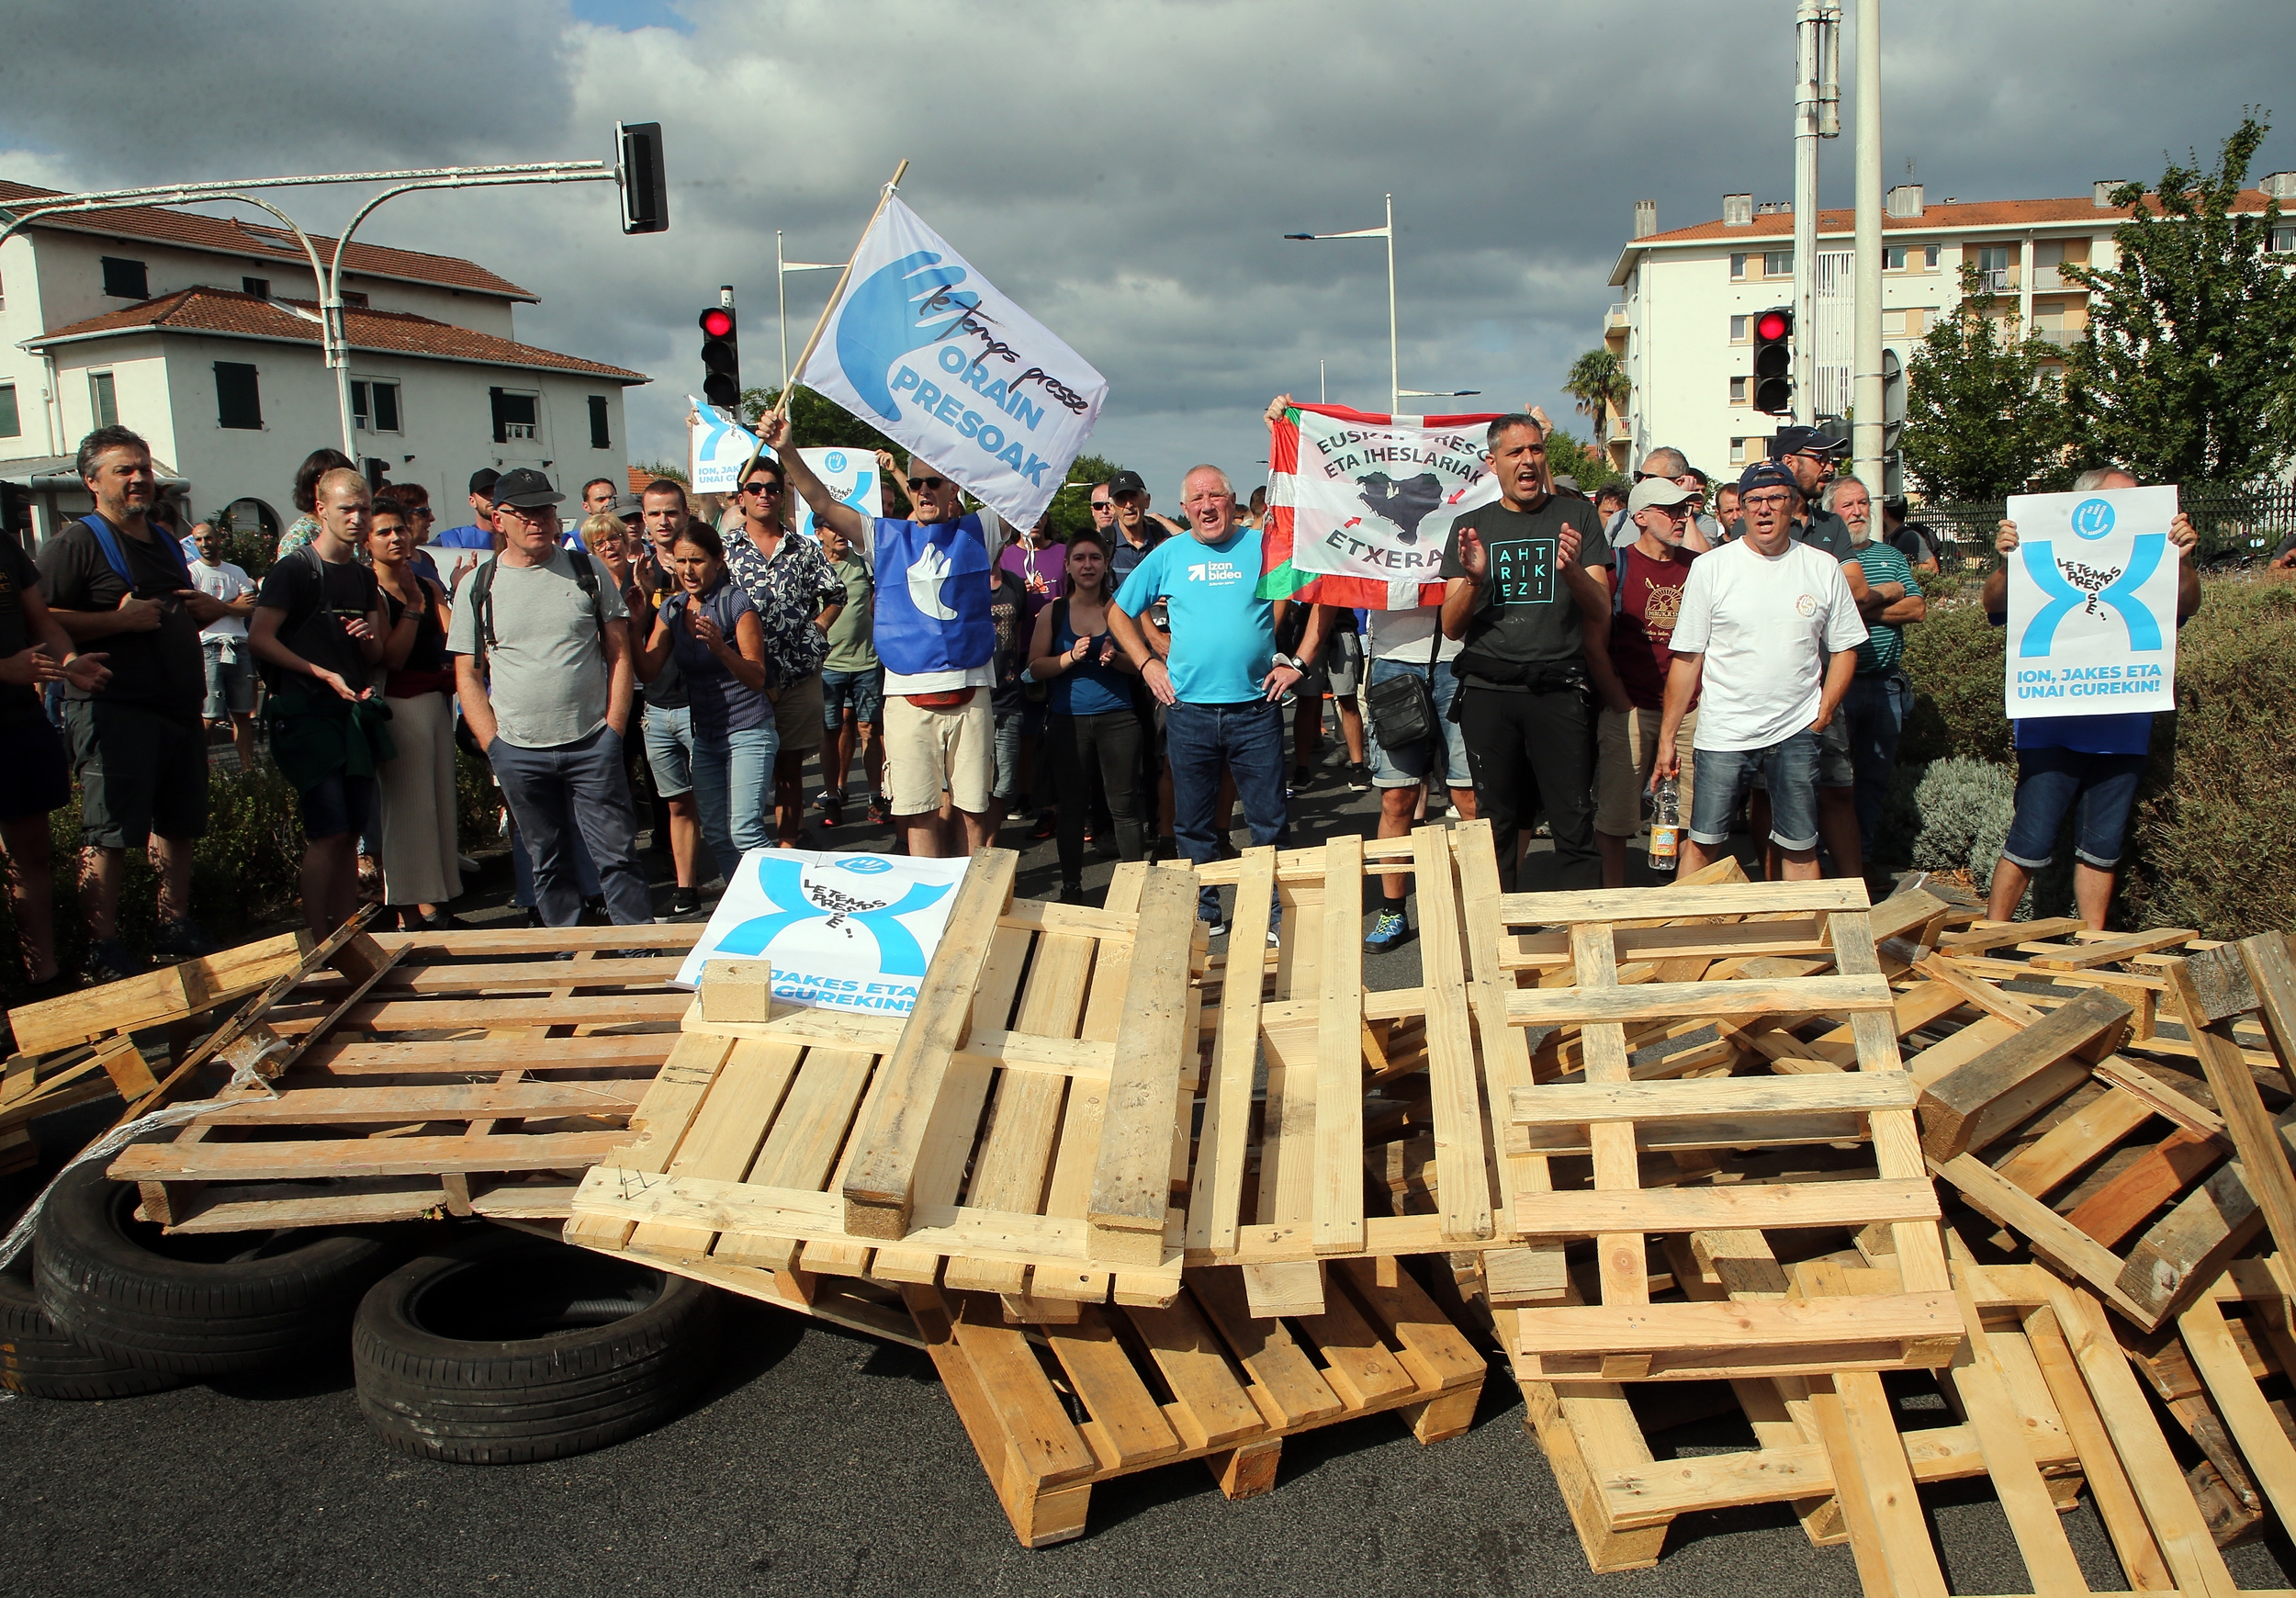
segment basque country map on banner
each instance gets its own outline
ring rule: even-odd
[[[1484,466],[1484,429],[1493,416],[1390,417],[1334,405],[1290,406],[1270,430],[1269,527],[1264,535],[1260,597],[1382,610],[1407,609],[1441,602],[1440,562],[1452,521],[1460,512],[1495,501],[1498,490]]]
[[[2019,546],[2007,560],[2008,640],[2004,708],[2012,719],[2173,710],[2179,559],[2167,533],[2178,509],[2176,487],[2016,496],[2007,501],[2006,515],[2017,525]]]
[[[924,458],[1019,528],[1034,526],[1092,431],[1109,387],[1100,374],[974,270],[896,197],[890,198],[855,253],[845,292],[830,311],[826,331],[796,378]]]
[[[746,855],[700,940],[679,970],[679,985],[698,986],[705,962],[714,958],[769,961],[774,999],[805,1007],[906,1016],[912,1007],[969,861],[761,849]]]

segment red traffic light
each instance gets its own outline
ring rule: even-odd
[[[1761,315],[1757,324],[1757,336],[1765,341],[1784,338],[1788,332],[1789,324],[1787,317],[1782,311],[1773,310]]]
[[[733,332],[735,326],[734,315],[730,310],[721,308],[714,308],[702,312],[698,322],[703,332],[711,338],[725,338]]]

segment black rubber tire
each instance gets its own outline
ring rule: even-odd
[[[359,1404],[369,1424],[392,1447],[417,1457],[477,1466],[542,1461],[595,1450],[651,1429],[681,1413],[710,1377],[719,1340],[721,1300],[717,1289],[670,1273],[507,1229],[490,1228],[405,1266],[375,1286],[360,1306],[351,1340]]]
[[[110,1400],[162,1390],[181,1385],[182,1377],[134,1367],[84,1347],[64,1335],[41,1309],[28,1271],[14,1269],[0,1273],[0,1390],[37,1398],[71,1401]]]
[[[68,1170],[49,1195],[36,1232],[34,1277],[41,1307],[61,1332],[91,1350],[146,1369],[198,1377],[248,1370],[341,1344],[363,1291],[405,1255],[389,1229],[326,1229],[166,1236],[158,1225],[134,1219],[137,1187],[109,1180],[100,1160]]]

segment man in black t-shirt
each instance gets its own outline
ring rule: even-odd
[[[1479,816],[1491,820],[1502,885],[1515,890],[1521,826],[1543,805],[1550,823],[1561,890],[1600,887],[1601,865],[1593,831],[1593,792],[1595,711],[1584,659],[1589,633],[1607,647],[1609,591],[1593,573],[1610,556],[1593,505],[1582,499],[1557,499],[1552,491],[1543,427],[1530,415],[1502,416],[1489,426],[1487,460],[1500,488],[1500,501],[1462,514],[1454,521],[1439,569],[1447,585],[1440,616],[1445,636],[1465,641],[1453,667],[1461,685],[1454,702],[1465,735]]]
[[[306,920],[321,940],[357,911],[357,838],[371,816],[377,765],[396,752],[383,726],[389,715],[372,683],[387,645],[378,589],[372,569],[356,559],[371,512],[370,491],[360,472],[339,467],[321,476],[314,489],[319,533],[310,544],[277,561],[264,577],[250,628],[250,647],[266,672],[273,759],[298,793],[307,845],[300,879]],[[419,625],[420,611],[409,606],[400,625],[411,632]]]
[[[64,721],[81,785],[82,834],[87,855],[83,898],[90,939],[86,974],[91,982],[117,981],[143,968],[116,938],[116,914],[127,854],[159,839],[158,928],[151,950],[164,959],[191,958],[215,950],[188,915],[192,845],[207,827],[208,761],[201,715],[206,673],[198,630],[224,613],[223,602],[197,590],[180,546],[147,523],[157,486],[147,443],[125,427],[109,426],[86,434],[77,449],[76,469],[96,501],[96,512],[47,541],[39,554],[40,581],[52,614],[75,647],[105,650],[110,675],[103,686],[68,685]]]

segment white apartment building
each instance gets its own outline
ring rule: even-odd
[[[195,515],[234,506],[234,522],[282,528],[297,515],[289,498],[296,469],[313,448],[343,446],[336,380],[321,355],[317,287],[301,245],[285,230],[155,207],[38,220],[0,247],[0,478],[35,489],[35,541],[92,507],[72,469],[78,440],[96,426],[120,422],[149,439],[161,477],[180,486]],[[384,462],[390,481],[425,484],[445,527],[463,521],[467,478],[480,467],[539,467],[570,494],[593,476],[626,482],[623,390],[647,376],[515,342],[512,308],[537,297],[471,261],[354,242],[343,273],[358,458]],[[0,181],[0,210],[51,192]]]
[[[1653,447],[1672,445],[1718,480],[1764,455],[1769,438],[1785,421],[1753,409],[1752,323],[1763,310],[1793,303],[1793,223],[1791,204],[1756,206],[1749,194],[1724,196],[1722,218],[1660,233],[1651,201],[1637,204],[1635,236],[1623,250],[1609,282],[1624,293],[1605,318],[1605,346],[1621,356],[1633,390],[1624,411],[1607,407],[1597,432],[1614,464],[1625,469]],[[2088,326],[2088,294],[2060,275],[2065,264],[2110,267],[2114,260],[2113,231],[2129,213],[2106,202],[2120,180],[2106,180],[2085,197],[1926,204],[1919,184],[1890,189],[1884,216],[1883,330],[1885,347],[1905,364],[1926,332],[1958,302],[1961,264],[1974,261],[2009,308],[2055,346],[2077,343]],[[1796,337],[1817,340],[1817,415],[1843,415],[1850,404],[1853,211],[1822,210],[1818,223],[1817,327],[1796,329]],[[2240,210],[2262,212],[2268,194],[2296,202],[2296,173],[2277,173],[2242,194]],[[2279,249],[2296,249],[2296,225],[2286,225],[2275,239]]]

